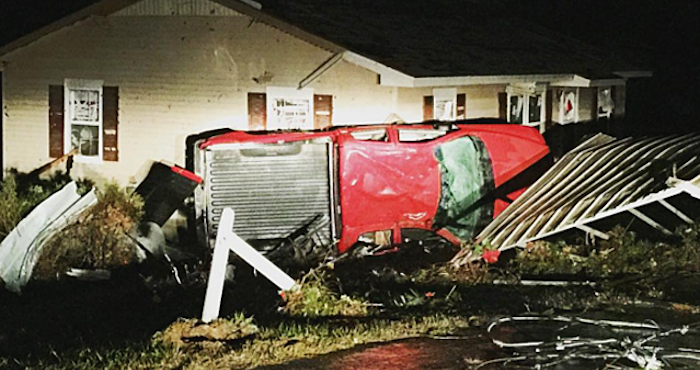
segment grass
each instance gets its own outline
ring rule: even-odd
[[[299,285],[295,286],[292,290],[283,293],[284,304],[282,311],[292,316],[315,317],[335,316],[354,317],[367,316],[370,303],[365,300],[351,297],[345,294],[339,294],[330,287],[331,278],[327,272],[320,270],[311,270],[301,281]]]
[[[185,292],[186,286],[157,292],[167,302],[153,303],[145,288],[133,293],[133,302],[119,301],[125,313],[94,317],[85,333],[92,335],[94,323],[100,325],[99,331],[120,325],[103,319],[117,317],[134,326],[113,342],[109,332],[94,342],[87,340],[59,348],[41,347],[0,358],[0,368],[83,369],[199,369],[219,368],[246,369],[320,355],[364,344],[424,336],[437,336],[461,333],[472,324],[482,322],[484,315],[513,314],[526,311],[540,312],[597,310],[604,306],[624,307],[638,297],[635,292],[628,295],[586,287],[528,288],[515,285],[495,286],[488,283],[504,276],[569,274],[608,279],[631,276],[653,279],[686,273],[700,273],[700,229],[693,225],[677,231],[676,241],[646,241],[620,229],[608,233],[614,237],[595,246],[573,243],[537,243],[496,265],[485,264],[476,256],[456,270],[452,264],[435,264],[408,251],[376,259],[368,258],[337,263],[331,268],[312,271],[300,280],[299,288],[285,293],[281,302],[274,288],[254,279],[228,287],[228,293],[236,292],[233,300],[246,303],[233,309],[222,304],[226,317],[206,325],[195,319],[173,319],[181,315],[192,317],[201,307],[202,291]],[[101,222],[85,229],[127,229],[140,214],[139,201],[115,188],[101,195],[99,204],[89,216]],[[110,244],[79,233],[63,236],[72,243]],[[44,340],[47,330],[37,324],[36,336],[27,336],[19,324],[15,336]],[[696,298],[675,311],[697,312]],[[0,327],[0,347],[14,339],[12,331],[4,338]],[[68,306],[88,309],[101,305],[89,302]],[[152,325],[136,334],[129,331],[147,322]],[[625,284],[624,289],[645,289],[645,284]],[[66,321],[61,328],[71,331],[76,322]],[[25,319],[28,315],[9,312],[10,317]],[[163,320],[147,321],[164,313],[169,315]],[[0,299],[0,309],[24,306],[4,305]],[[110,312],[113,302],[100,308]],[[147,289],[160,289],[151,282]]]
[[[417,337],[448,335],[470,326],[465,318],[440,315],[432,315],[425,317],[410,317],[395,319],[378,318],[362,319],[343,319],[319,322],[311,320],[293,321],[284,321],[261,328],[249,339],[233,344],[226,340],[214,341],[216,345],[181,346],[162,338],[173,332],[172,326],[157,334],[152,341],[129,346],[98,349],[88,348],[61,355],[54,353],[47,359],[36,362],[23,362],[0,358],[0,368],[35,368],[59,370],[66,369],[86,370],[91,369],[217,369],[248,369],[260,366],[279,364],[291,360],[305,358],[350,348],[363,344]],[[238,332],[242,316],[238,315],[230,319],[219,320],[219,324]],[[180,320],[172,325],[177,326],[184,322],[192,324],[191,320]],[[247,321],[245,325],[250,326],[253,322]]]

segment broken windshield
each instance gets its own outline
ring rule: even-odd
[[[455,235],[464,240],[469,240],[493,219],[493,202],[486,202],[486,195],[492,192],[494,188],[493,173],[488,152],[483,142],[477,137],[466,136],[437,146],[435,156],[439,163],[441,175],[441,191],[439,204],[434,223],[436,228],[445,228]]]

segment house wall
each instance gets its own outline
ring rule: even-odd
[[[481,85],[477,86],[465,86],[456,88],[458,94],[466,94],[466,119],[488,117],[498,117],[499,113],[498,96],[498,92],[505,92],[505,85]],[[399,115],[407,122],[423,121],[423,97],[433,95],[433,88],[400,88],[398,91],[398,104],[400,111]]]
[[[58,31],[2,58],[7,62],[4,75],[6,88],[5,153],[5,167],[29,171],[49,161],[48,85],[62,85],[65,79],[95,79],[119,88],[119,162],[87,163],[75,162],[73,175],[89,177],[99,182],[113,179],[123,184],[140,181],[135,175],[150,160],[161,160],[184,165],[185,140],[188,135],[217,128],[247,129],[247,92],[265,92],[267,86],[294,87],[331,56],[331,52],[236,13],[223,16],[151,16],[162,11],[158,0],[148,0],[153,5],[127,9],[117,16],[94,17]],[[423,95],[432,95],[432,89],[407,89],[379,86],[377,74],[342,60],[308,86],[316,93],[334,95],[333,120],[336,125],[392,121],[397,116],[408,122],[422,121]],[[498,116],[497,92],[503,90],[503,86],[461,87],[458,92],[467,94],[467,113],[469,117]]]
[[[28,171],[49,161],[48,150],[48,85],[63,85],[66,78],[103,80],[105,86],[119,86],[119,141],[120,161],[95,164],[75,163],[75,174],[105,180],[112,178],[125,184],[147,159],[168,161],[183,165],[185,138],[190,134],[221,127],[246,129],[248,124],[246,97],[249,91],[264,92],[267,85],[293,87],[329,57],[331,53],[260,23],[253,23],[245,16],[217,17],[136,17],[121,16],[93,18],[50,35],[4,59],[8,62],[5,73],[7,104],[5,167]],[[317,92],[336,95],[335,122],[375,121],[389,115],[392,88],[376,86],[376,74],[343,62],[310,86]],[[266,83],[256,83],[253,79],[268,75]]]

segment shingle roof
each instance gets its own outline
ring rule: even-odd
[[[256,0],[263,5],[262,11],[392,68],[416,77],[481,76],[575,73],[590,78],[609,76],[613,71],[639,70],[603,51],[544,29],[476,2],[464,0]]]
[[[604,51],[534,25],[514,15],[505,14],[500,7],[479,0],[255,0],[262,4],[262,12],[319,37],[413,77],[494,76],[557,74],[575,74],[591,79],[608,78],[616,71],[635,71],[641,69]],[[46,4],[47,10],[36,16],[24,30],[28,27],[38,28],[70,12],[92,3],[130,3],[134,0],[80,0],[72,8]],[[14,25],[0,35],[0,47],[18,36]],[[223,3],[242,5],[238,0],[218,0]],[[34,5],[43,0],[31,0]],[[6,13],[4,18],[10,19],[12,15]],[[9,11],[25,9],[16,7]]]

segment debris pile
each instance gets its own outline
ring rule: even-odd
[[[620,223],[632,219],[639,225],[639,229],[670,236],[676,227],[691,224],[697,216],[697,205],[700,198],[700,134],[678,136],[617,139],[600,134],[583,143],[567,154],[529,188],[478,235],[477,242],[487,242],[501,251],[517,247],[523,248],[530,242],[579,231],[591,238],[607,240],[610,236],[598,229],[607,222]]]
[[[696,323],[672,327],[664,327],[654,322],[638,322],[590,319],[579,317],[555,316],[551,317],[535,316],[502,317],[490,323],[487,330],[494,344],[502,348],[514,351],[512,356],[483,362],[472,368],[477,369],[500,363],[501,368],[521,368],[525,366],[538,369],[559,366],[563,368],[583,367],[585,363],[595,363],[597,368],[634,369],[655,370],[667,368],[697,368],[700,364],[700,349],[697,344],[700,339],[700,323]]]
[[[204,323],[195,319],[179,319],[165,329],[154,336],[154,342],[178,349],[189,350],[198,350],[202,349],[215,350],[222,348],[227,345],[238,343],[251,338],[260,331],[254,323],[252,317],[247,317],[239,313],[228,319],[217,319],[209,323]]]

